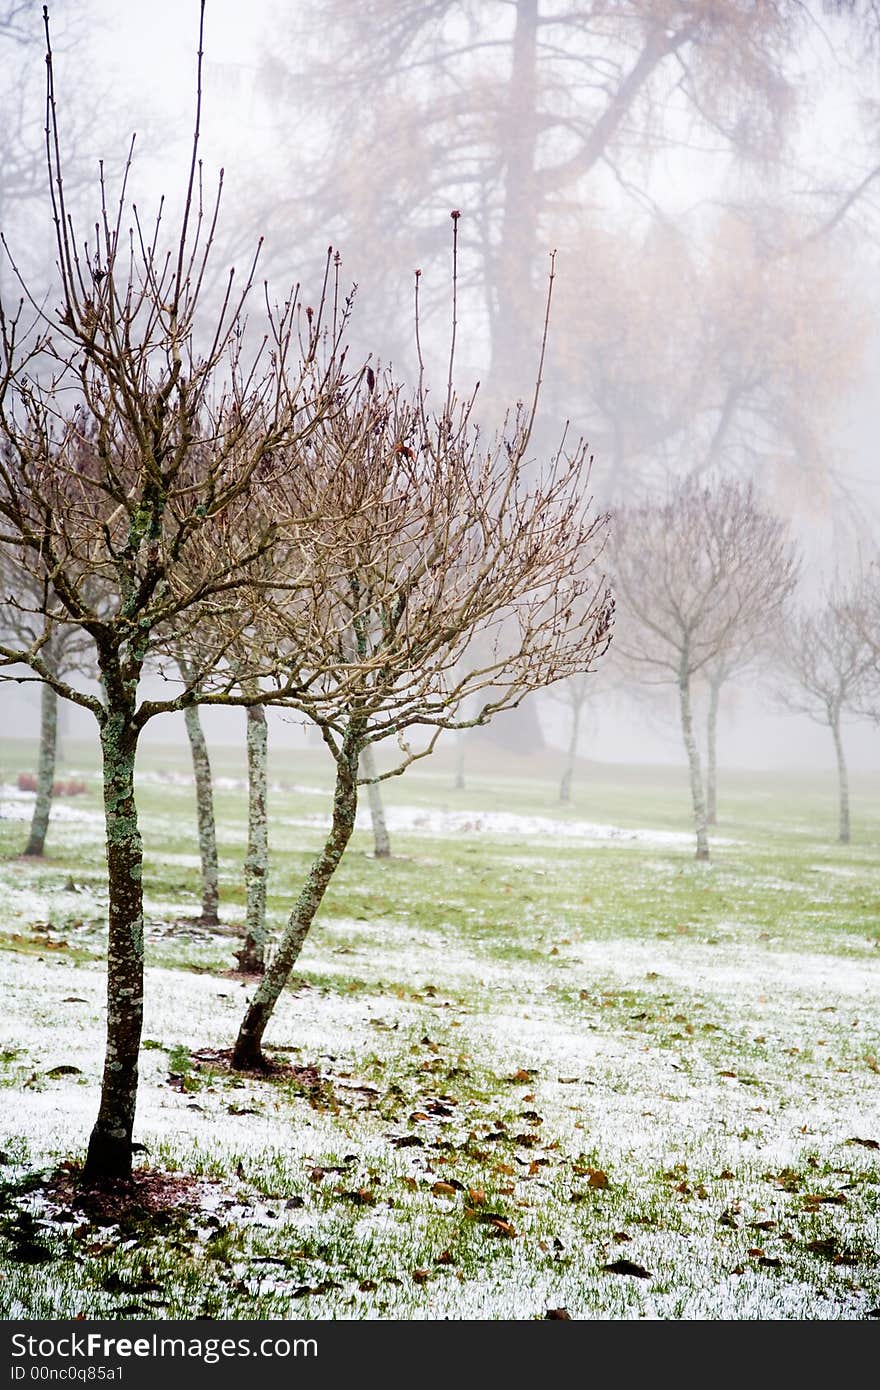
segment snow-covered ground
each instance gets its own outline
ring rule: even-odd
[[[721,1212],[733,1209],[745,1235],[748,1220],[792,1227],[794,1198],[767,1182],[767,1174],[803,1168],[810,1153],[822,1156],[811,1186],[834,1195],[877,1169],[872,1151],[846,1145],[852,1137],[880,1138],[878,1074],[858,1062],[877,1040],[880,961],[770,954],[684,942],[579,942],[545,965],[492,966],[452,939],[381,922],[370,924],[376,944],[339,955],[347,924],[335,920],[309,944],[300,963],[305,973],[345,972],[375,985],[358,991],[307,989],[282,997],[269,1042],[297,1049],[289,1056],[316,1064],[342,1094],[361,1083],[364,1058],[381,1054],[389,1065],[416,1047],[422,1034],[439,1040],[444,1056],[468,1055],[500,1077],[523,1068],[531,1075],[513,1093],[542,1117],[540,1135],[560,1154],[593,1153],[612,1183],[629,1189],[629,1209],[614,1218],[630,1231],[624,1254],[663,1277],[636,1287],[610,1316],[721,1318],[830,1318],[862,1316],[871,1297],[846,1267],[827,1269],[820,1284],[793,1271],[786,1277],[725,1255],[714,1228]],[[280,1154],[286,1170],[296,1173],[351,1149],[361,1166],[389,1164],[389,1133],[406,1126],[377,1123],[369,1115],[291,1106],[259,1080],[183,1094],[168,1085],[169,1049],[230,1046],[249,990],[239,979],[152,968],[147,971],[145,1038],[137,1136],[150,1153],[211,1154],[222,1169]],[[94,1118],[102,1057],[104,969],[47,951],[45,957],[5,955],[0,1045],[21,1060],[13,1124],[36,1156],[82,1152]],[[567,1250],[583,1249],[558,1272],[539,1267],[527,1252],[540,1237],[539,1188],[522,1183],[518,1241],[506,1272],[435,1288],[415,1307],[402,1296],[397,1316],[522,1318],[530,1307],[564,1306],[585,1317],[598,1296],[592,1272],[611,1238],[602,1219],[583,1229],[580,1208],[559,1209],[553,1219]],[[876,1204],[850,1202],[822,1210],[841,1244],[880,1246]],[[671,1196],[671,1217],[638,1228],[633,1214],[657,1206],[657,1174],[666,1168],[706,1188],[704,1197]],[[400,1215],[368,1210],[356,1222],[358,1241],[392,1240]],[[324,1208],[307,1202],[282,1218],[294,1243],[322,1228]],[[636,984],[643,996],[610,1028],[604,1002]],[[555,996],[561,982],[585,986],[590,997],[573,1008]],[[638,1016],[647,1010],[667,1020],[665,1032],[638,1031]],[[424,1175],[423,1150],[412,1150],[414,1179],[422,1186],[447,1171]],[[414,995],[382,989],[380,978],[412,979]],[[240,1219],[265,1223],[265,1203],[249,1206]],[[763,1233],[749,1242],[776,1251],[775,1238]],[[77,1070],[51,1078],[58,1064]],[[685,1034],[675,1017],[698,1029]],[[416,998],[428,978],[432,993]]]
[[[234,941],[200,932],[179,938],[177,919],[194,910],[197,860],[186,843],[161,857],[164,876],[148,873],[146,1008],[136,1135],[150,1162],[210,1176],[191,1250],[196,1262],[220,1219],[244,1241],[229,1267],[196,1263],[194,1281],[239,1283],[241,1304],[271,1316],[523,1319],[563,1305],[573,1318],[860,1319],[880,1304],[880,1148],[880,954],[871,933],[845,916],[875,899],[880,878],[871,863],[822,861],[808,846],[801,877],[816,886],[795,911],[782,869],[733,839],[724,873],[690,869],[690,833],[517,812],[390,805],[390,832],[424,841],[381,869],[360,850],[348,860],[346,913],[324,913],[310,936],[265,1040],[284,1059],[317,1067],[328,1094],[316,1100],[276,1082],[195,1069],[190,1089],[173,1070],[193,1051],[231,1046],[251,987],[232,972]],[[0,1019],[0,1145],[40,1168],[83,1152],[97,1107],[103,1057],[105,889],[100,881],[101,819],[98,812],[60,801],[52,816],[65,864],[0,863],[0,937],[4,998]],[[283,826],[327,824],[278,790],[272,854],[285,853]],[[493,1242],[467,1206],[484,1187],[486,1208],[503,1212],[515,1234]],[[60,1316],[77,1310],[83,1276],[74,1262],[53,1286]],[[3,787],[0,816],[18,821],[29,816],[34,796]],[[328,1251],[307,1270],[286,1268],[287,1251]],[[603,1270],[621,1257],[651,1272],[645,1278]],[[237,843],[242,825],[223,827],[224,844]],[[99,1290],[95,1307],[112,1315],[115,1303]],[[302,1285],[323,1287],[328,1289],[299,1301]],[[372,1194],[353,1208],[349,1189]],[[314,1179],[324,1169],[358,1176]],[[593,882],[599,866],[620,877]],[[433,909],[420,916],[419,893]]]

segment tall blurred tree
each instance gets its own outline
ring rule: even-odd
[[[338,241],[369,264],[372,283],[380,266],[400,290],[407,284],[400,270],[446,255],[445,216],[451,206],[462,208],[463,263],[482,302],[489,339],[489,385],[500,394],[521,391],[533,368],[527,349],[532,340],[545,250],[556,243],[564,227],[624,199],[646,208],[652,163],[666,151],[712,143],[714,151],[758,158],[778,144],[795,101],[784,67],[799,37],[802,6],[790,0],[763,6],[744,0],[597,0],[572,7],[557,0],[407,0],[311,0],[297,9],[294,38],[275,28],[265,78],[285,122],[284,158],[291,186],[272,189],[276,216],[287,224],[311,220],[323,237],[335,219]],[[304,120],[310,138],[292,144],[286,132]]]

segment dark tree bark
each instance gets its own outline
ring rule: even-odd
[[[315,859],[290,916],[282,938],[245,1014],[233,1052],[232,1065],[239,1070],[263,1067],[262,1038],[276,1004],[295,964],[330,881],[350,840],[356,818],[358,795],[357,779],[361,736],[349,730],[336,753],[337,768],[331,828],[323,847]]]
[[[267,881],[268,871],[267,772],[268,735],[265,708],[261,705],[248,706],[246,732],[249,801],[248,806],[248,842],[245,866],[246,906],[245,941],[238,955],[240,968],[244,973],[261,974],[265,967]]]
[[[216,926],[219,922],[219,872],[211,765],[206,741],[197,705],[185,708],[184,715],[192,756],[196,797],[197,823],[201,870],[202,894],[200,923],[206,926]]]
[[[24,851],[25,856],[42,857],[44,853],[52,802],[57,756],[58,716],[58,695],[52,686],[44,681],[41,686],[41,719],[36,798],[31,823],[28,841]]]
[[[371,745],[367,745],[362,751],[360,758],[361,775],[367,780],[367,791],[374,841],[374,854],[376,858],[391,858],[390,838],[388,833],[380,787],[379,783],[376,779],[377,773],[374,753]]]
[[[143,1018],[143,896],[142,875],[143,853],[134,793],[134,772],[138,732],[131,710],[108,713],[101,726],[109,901],[106,1048],[99,1113],[91,1134],[83,1177],[89,1182],[128,1177],[131,1171],[133,1130],[138,1082],[138,1060]]]

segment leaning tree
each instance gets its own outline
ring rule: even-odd
[[[613,516],[611,567],[619,609],[615,650],[645,683],[674,684],[678,691],[682,732],[688,761],[698,860],[709,859],[707,799],[694,727],[693,680],[726,653],[737,652],[769,631],[795,580],[796,562],[785,524],[759,505],[752,485],[733,482],[706,483],[692,477],[671,486],[665,497],[618,509]]]
[[[242,1021],[233,1054],[236,1068],[263,1066],[262,1038],[354,828],[363,750],[397,739],[400,758],[380,781],[430,753],[443,730],[486,724],[498,711],[514,707],[529,693],[589,668],[609,644],[612,610],[610,595],[598,565],[607,520],[594,512],[587,490],[590,460],[582,446],[558,453],[537,476],[528,452],[536,405],[508,417],[493,444],[472,427],[472,401],[458,402],[450,381],[435,409],[422,381],[411,396],[387,375],[365,371],[360,391],[323,420],[301,447],[302,465],[287,470],[288,487],[263,494],[266,513],[276,517],[280,540],[273,556],[278,575],[250,598],[242,590],[239,617],[225,617],[230,637],[251,643],[255,661],[271,652],[274,668],[263,683],[266,700],[296,710],[316,723],[336,768],[331,825],[290,913],[287,925]]]
[[[58,693],[89,710],[97,721],[102,755],[109,899],[106,1050],[99,1113],[89,1141],[84,1178],[99,1181],[130,1174],[143,1008],[143,852],[135,798],[134,767],[140,733],[153,717],[200,701],[250,703],[237,673],[229,677],[224,642],[201,642],[185,687],[166,698],[148,698],[141,679],[155,646],[190,652],[189,639],[204,613],[231,605],[236,589],[272,551],[276,531],[268,514],[248,504],[254,489],[271,487],[271,475],[345,393],[334,340],[323,346],[320,305],[300,322],[296,294],[275,308],[266,295],[261,331],[244,318],[256,274],[253,262],[241,278],[230,270],[219,308],[210,316],[201,305],[220,201],[204,202],[198,153],[201,98],[201,23],[192,156],[176,230],[166,239],[162,208],[149,226],[126,192],[131,155],[117,202],[111,200],[102,177],[94,233],[88,241],[77,234],[66,203],[51,48],[47,22],[47,123],[48,193],[56,239],[58,285],[47,309],[27,295],[0,309],[0,544],[25,557],[38,582],[29,617],[36,629],[30,641],[3,641],[0,658],[7,676],[23,665]],[[98,694],[59,676],[46,654],[56,632],[71,627],[87,637],[99,678]]]

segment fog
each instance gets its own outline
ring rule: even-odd
[[[707,3],[573,6],[537,1],[419,5],[408,0],[310,0],[302,5],[206,0],[202,154],[206,189],[225,171],[212,289],[265,238],[261,264],[279,298],[299,279],[307,303],[318,297],[327,245],[340,249],[342,290],[358,283],[350,333],[353,352],[414,375],[413,271],[421,269],[427,375],[444,390],[450,331],[451,209],[461,211],[456,376],[465,394],[480,380],[480,415],[492,429],[513,399],[530,396],[538,359],[550,252],[558,252],[534,467],[553,450],[565,425],[591,442],[596,505],[613,508],[643,499],[694,467],[709,476],[753,480],[763,505],[788,521],[803,555],[798,599],[808,605],[831,575],[845,576],[875,554],[880,478],[876,463],[878,223],[878,47],[860,14],[833,15],[822,5],[757,7],[765,16],[715,26]],[[130,189],[140,209],[166,195],[172,218],[185,185],[195,104],[196,0],[155,0],[148,6],[61,0],[49,7],[57,49],[57,92],[72,203],[85,228],[94,220],[97,161],[117,179],[132,131],[138,131]],[[41,149],[44,69],[40,3],[0,4],[0,68],[6,129],[0,219],[17,264],[33,286],[51,283],[52,241]],[[726,693],[718,733],[722,767],[834,766],[828,729],[784,711],[775,696],[778,679],[763,660],[756,672],[737,674]],[[611,762],[682,762],[674,696],[598,688],[580,734],[580,756]],[[29,740],[38,733],[37,686],[6,685],[0,691],[4,729]],[[844,735],[853,767],[880,768],[877,724],[850,714]],[[538,698],[543,737],[556,748],[566,743],[566,711],[560,701]],[[208,739],[239,743],[245,717],[236,710],[206,713]],[[155,741],[184,740],[182,716],[159,718],[146,736]],[[275,716],[272,741],[296,745],[304,733]],[[90,716],[76,709],[66,715],[72,736],[91,736]],[[635,76],[649,58],[654,67],[634,96]],[[7,260],[0,281],[9,295],[15,278]],[[715,8],[746,15],[756,7],[729,3]]]

